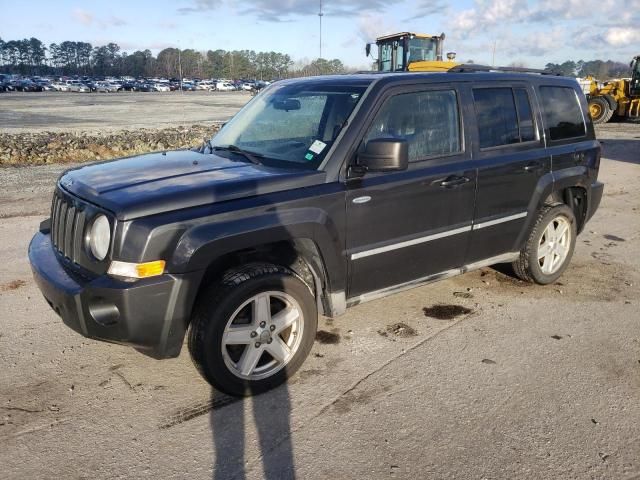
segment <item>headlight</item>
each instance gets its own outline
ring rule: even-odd
[[[100,261],[104,260],[108,253],[111,238],[110,223],[105,215],[100,214],[94,219],[89,236],[89,243],[92,254],[96,259]]]

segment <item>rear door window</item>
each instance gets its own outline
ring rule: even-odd
[[[541,101],[543,107],[545,124],[549,131],[550,140],[560,140],[585,136],[586,132],[586,128],[584,119],[577,95],[574,89],[569,87],[540,86]]]
[[[528,94],[525,88],[499,87],[495,88],[478,88],[473,90],[474,100],[476,110],[480,145],[481,149],[511,145],[536,140],[535,126]]]

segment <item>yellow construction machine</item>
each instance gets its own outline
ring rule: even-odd
[[[447,54],[447,60],[443,60],[443,53],[445,34],[437,35],[431,35],[407,32],[402,32],[376,38],[376,44],[378,48],[377,70],[385,72],[404,71],[447,71],[460,65],[454,61],[455,53],[451,52]],[[367,57],[371,54],[371,43],[366,43],[366,50]]]
[[[608,122],[614,115],[621,118],[634,119],[640,119],[640,56],[635,56],[630,65],[632,73],[631,79],[618,79],[605,82],[601,84],[592,78],[587,78],[590,80],[588,96],[589,110],[591,116],[594,123],[598,124]]]

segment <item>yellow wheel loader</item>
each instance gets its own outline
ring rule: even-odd
[[[452,52],[447,54],[447,60],[443,60],[443,52],[445,33],[438,36],[407,32],[402,32],[376,38],[376,44],[378,48],[377,70],[383,72],[406,71],[447,71],[460,65],[453,60],[456,54]],[[372,43],[367,43],[366,48],[366,55],[370,56]]]
[[[589,111],[594,123],[599,124],[608,122],[614,115],[618,117],[637,120],[640,119],[640,56],[636,56],[630,63],[632,74],[631,79],[618,79],[605,82],[601,84],[591,77],[588,95]]]

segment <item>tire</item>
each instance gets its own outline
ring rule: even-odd
[[[610,120],[614,113],[608,101],[603,97],[599,96],[597,97],[593,97],[588,101],[589,110],[592,120],[594,124],[600,124],[608,122]]]
[[[525,281],[545,285],[555,282],[562,274],[570,262],[574,251],[577,234],[576,220],[573,212],[567,205],[558,205],[554,206],[546,206],[539,211],[537,219],[526,243],[520,254],[519,259],[512,263],[514,271],[519,278]],[[552,235],[561,237],[553,239]]]
[[[296,372],[308,355],[315,339],[318,317],[315,300],[308,286],[289,270],[272,264],[254,263],[226,272],[220,281],[211,285],[204,290],[197,302],[191,324],[188,340],[190,353],[195,365],[206,380],[217,389],[233,396],[250,396],[275,388]]]

